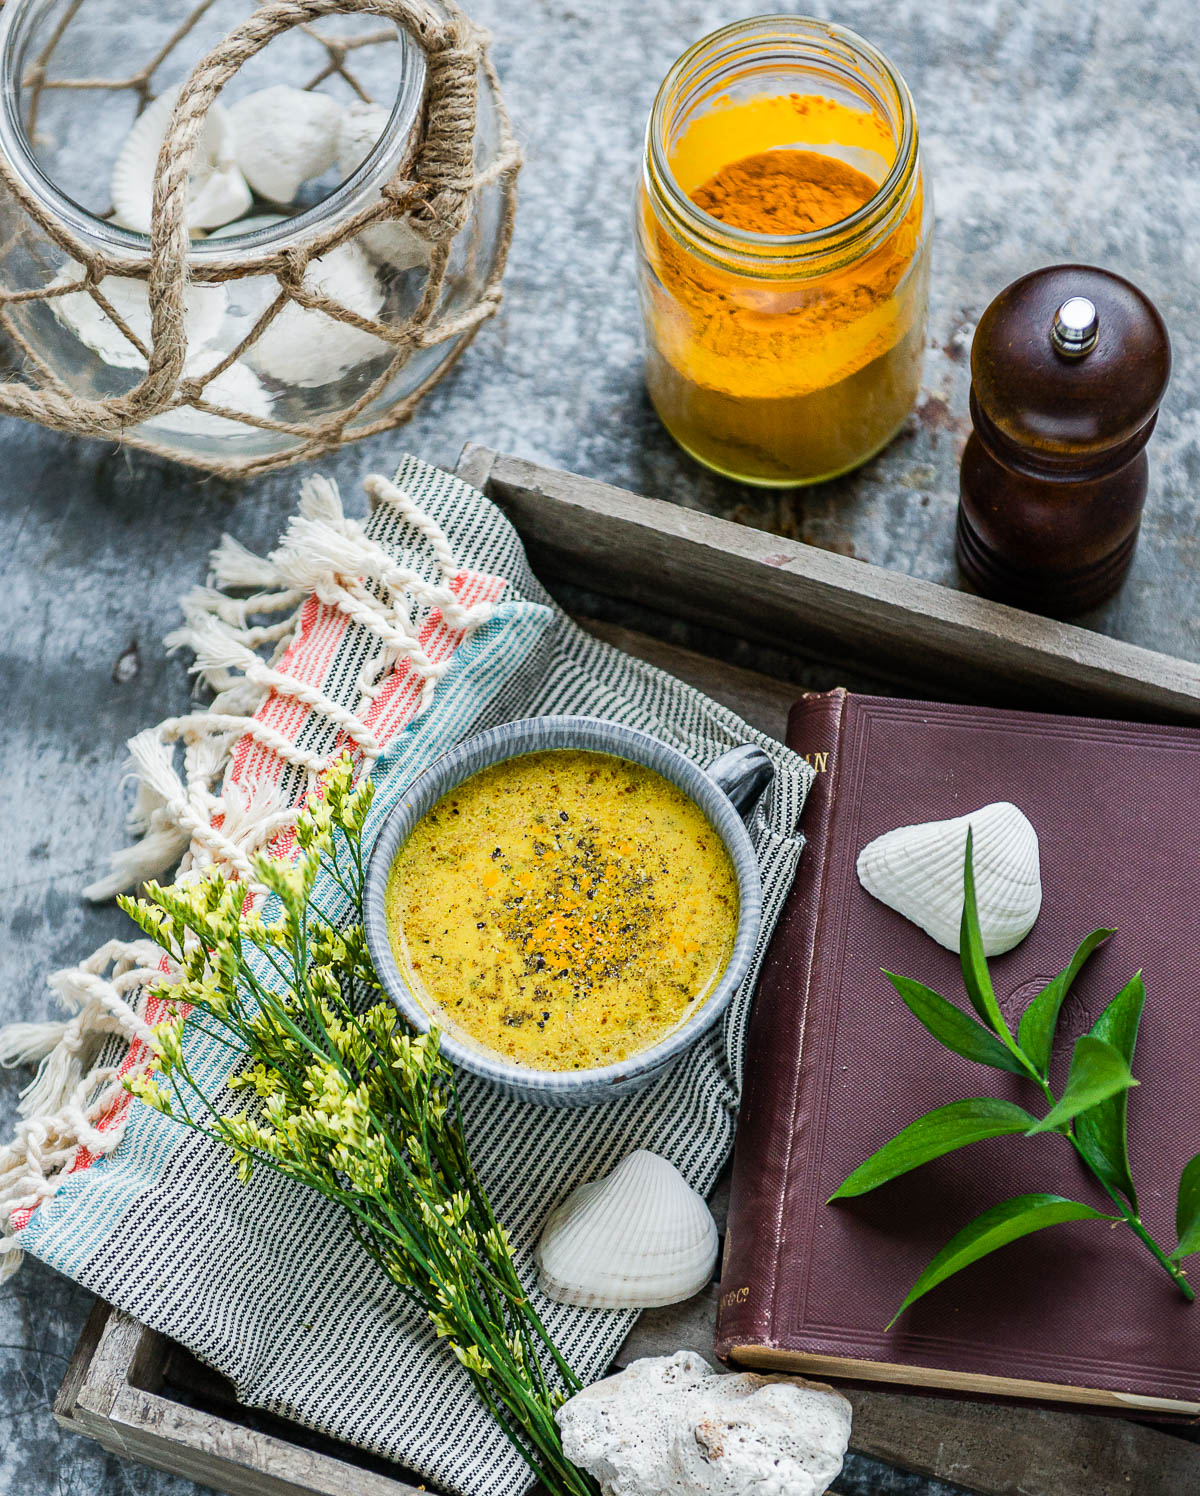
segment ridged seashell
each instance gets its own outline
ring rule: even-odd
[[[217,375],[204,386],[203,397],[209,403],[254,416],[265,417],[269,414],[273,398],[252,370],[239,360]],[[147,427],[185,435],[226,437],[252,435],[256,429],[229,418],[188,405],[180,405],[164,411],[144,422]],[[203,371],[189,359],[186,374],[195,375]],[[206,361],[209,367],[218,360],[210,351]]]
[[[285,306],[247,351],[246,360],[259,374],[305,388],[317,387],[340,378],[357,365],[388,352],[392,346],[378,336],[294,302]],[[303,278],[306,287],[365,317],[375,317],[383,303],[383,291],[366,256],[355,242],[339,245],[311,263]]]
[[[342,106],[327,94],[280,84],[246,95],[230,106],[229,113],[235,136],[237,163],[254,191],[270,201],[287,205],[293,201],[302,183],[325,172],[335,162]]]
[[[51,299],[49,303],[57,319],[112,367],[145,370],[146,360],[86,290]],[[185,329],[190,357],[213,342],[225,316],[226,296],[223,286],[192,283],[185,290]],[[109,275],[98,285],[98,290],[147,349],[151,345],[151,317],[147,281]],[[67,284],[82,277],[82,268],[70,261],[51,284]]]
[[[847,1399],[827,1385],[788,1375],[719,1374],[693,1351],[679,1351],[674,1356],[637,1359],[623,1371],[581,1389],[555,1413],[566,1457],[597,1479],[601,1496],[822,1496],[840,1473],[850,1436],[852,1411]]]
[[[898,828],[875,839],[860,851],[857,862],[858,877],[866,891],[923,929],[939,944],[958,953],[962,912],[965,848],[968,826],[973,829],[973,864],[977,904],[984,951],[989,957],[1011,950],[1029,933],[1039,914],[1042,900],[1038,838],[1028,818],[1010,802],[994,802],[966,816]]]
[[[368,156],[388,124],[390,111],[380,106],[357,101],[348,106],[340,121],[337,150],[337,166],[343,180],[347,180]],[[358,240],[376,260],[400,270],[410,269],[428,263],[429,246],[404,219],[370,225],[359,234]]]
[[[188,222],[191,229],[214,228],[229,222],[249,210],[252,200],[250,190],[234,158],[234,143],[229,114],[216,102],[209,108],[192,161],[188,197]],[[179,91],[178,86],[161,94],[140,115],[129,132],[114,165],[110,188],[117,224],[145,234],[150,233],[154,178],[158,157]]]
[[[705,1201],[690,1187],[672,1163],[640,1148],[629,1155],[608,1176],[579,1186],[553,1209],[546,1221],[535,1254],[541,1290],[559,1302],[602,1308],[647,1308],[679,1302],[699,1292],[711,1279],[719,1246],[716,1225]]]

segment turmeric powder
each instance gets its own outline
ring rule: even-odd
[[[794,96],[730,101],[695,121],[674,147],[670,163],[677,182],[695,207],[732,232],[727,236],[700,220],[694,237],[643,206],[641,243],[650,273],[643,284],[648,337],[647,382],[657,411],[678,442],[708,466],[745,481],[779,486],[827,479],[860,464],[891,439],[915,403],[922,364],[927,287],[923,198],[919,174],[907,197],[859,237],[839,226],[874,202],[890,166],[891,137],[876,116],[827,98]],[[816,234],[798,247],[787,236]]]
[[[792,235],[827,227],[848,217],[875,196],[876,184],[864,173],[840,159],[805,150],[781,149],[754,154],[725,166],[692,194],[692,201],[702,209],[730,226],[757,233]]]

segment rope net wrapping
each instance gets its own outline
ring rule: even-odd
[[[116,440],[232,478],[312,458],[404,422],[496,309],[512,228],[519,155],[484,34],[449,0],[275,0],[259,5],[196,64],[179,89],[154,170],[150,231],[138,250],[79,230],[81,213],[62,212],[19,163],[0,151],[0,202],[6,242],[0,247],[0,327],[12,345],[16,376],[0,384],[0,411],[72,434]],[[281,232],[250,252],[190,254],[189,183],[210,110],[229,81],[274,38],[297,29],[319,46],[325,61],[301,86],[310,91],[336,76],[363,105],[375,103],[356,65],[366,49],[396,43],[401,32],[424,53],[425,81],[420,120],[396,169],[380,188],[343,213],[306,214],[306,226]],[[155,77],[217,0],[201,0],[146,62],[124,78],[78,78],[55,73],[55,55],[88,0],[68,0],[22,75],[25,134],[32,140],[49,90],[130,91],[141,113],[155,101]],[[420,266],[406,271],[407,294],[368,302],[340,295],[331,267],[350,256],[367,266],[372,230],[403,224],[418,243]],[[38,302],[62,324],[86,314],[124,342],[105,360],[140,375],[120,393],[96,394],[82,372],[92,354],[80,343],[78,379],[39,333]],[[303,363],[329,322],[359,335],[358,370],[300,401],[287,398],[287,384],[309,385]],[[201,298],[223,295],[222,287],[261,308],[235,340],[197,357],[195,328]],[[490,188],[500,204],[477,282],[455,272],[451,252],[469,236],[473,207]],[[374,18],[391,24],[349,36],[331,36],[317,24],[333,17]],[[481,163],[477,145],[481,84],[494,120],[495,147]],[[254,377],[273,338],[276,351],[265,382]],[[39,275],[40,284],[7,284]],[[248,380],[256,398],[241,397]]]

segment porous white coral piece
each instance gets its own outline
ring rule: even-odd
[[[117,368],[146,369],[146,360],[87,290],[83,290],[49,300],[55,317],[108,364]],[[225,316],[226,294],[222,286],[191,283],[185,288],[185,330],[190,357],[213,342]],[[108,275],[96,287],[102,296],[148,350],[151,344],[151,313],[146,280]],[[71,261],[54,277],[53,285],[68,284],[82,278],[82,268]]]
[[[272,202],[290,205],[304,181],[319,176],[335,162],[342,105],[325,93],[282,85],[277,85],[245,95],[231,106],[229,112],[235,135],[238,166],[255,192]]]
[[[668,1160],[640,1148],[627,1156],[608,1176],[578,1186],[547,1217],[535,1254],[541,1291],[564,1303],[603,1308],[648,1308],[679,1302],[696,1294],[710,1282],[718,1250],[718,1228],[706,1203]]]
[[[367,157],[386,128],[390,117],[390,111],[377,105],[356,101],[347,107],[340,122],[337,149],[338,170],[343,180],[351,176]],[[396,269],[405,270],[425,264],[429,258],[429,245],[404,218],[370,225],[360,233],[358,240],[373,258]]]
[[[217,228],[248,211],[252,200],[249,187],[236,162],[229,112],[215,102],[208,110],[191,163],[188,192],[188,224],[191,229]],[[145,234],[150,233],[155,172],[160,151],[179,92],[178,85],[155,98],[134,123],[114,164],[110,189],[117,224]]]
[[[960,950],[960,927],[964,902],[964,865],[967,831],[972,829],[972,858],[980,931],[986,956],[1000,955],[1016,946],[1031,931],[1040,911],[1042,896],[1037,832],[1022,811],[1010,802],[993,802],[966,816],[896,828],[870,842],[857,857],[857,873],[862,886],[872,895],[927,932],[936,942],[956,953]]]
[[[696,1352],[680,1351],[673,1356],[637,1360],[622,1372],[582,1389],[556,1412],[566,1457],[600,1482],[602,1496],[814,1496],[821,1496],[840,1472],[850,1434],[852,1410],[847,1400],[828,1386],[785,1375],[717,1374]]]
[[[247,351],[246,360],[259,374],[308,389],[337,380],[359,364],[389,351],[391,345],[376,335],[311,308],[292,302],[285,306]],[[365,254],[353,241],[336,247],[308,265],[302,284],[314,294],[320,294],[363,317],[375,317],[383,303],[383,291]]]

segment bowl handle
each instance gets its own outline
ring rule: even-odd
[[[744,821],[749,820],[759,799],[774,777],[775,770],[772,760],[764,750],[754,745],[744,744],[725,752],[705,771],[731,802]]]

